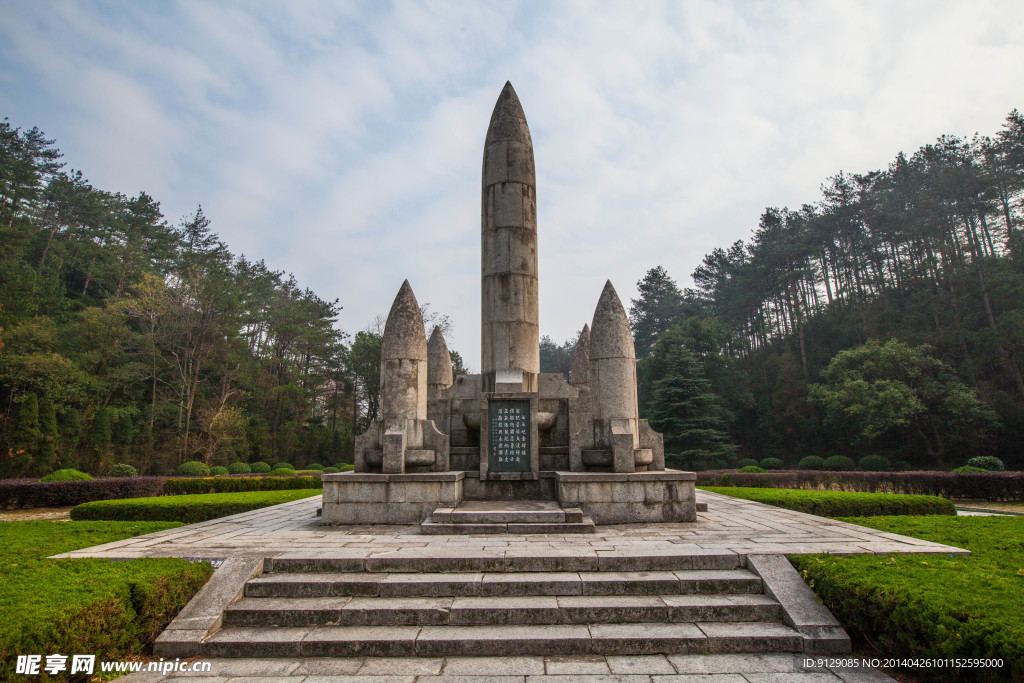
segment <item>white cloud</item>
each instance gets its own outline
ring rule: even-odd
[[[506,78],[514,82],[530,121],[538,169],[542,333],[565,340],[590,318],[604,280],[610,277],[627,304],[645,270],[661,263],[683,286],[705,252],[748,236],[765,206],[812,203],[824,178],[842,169],[861,172],[885,166],[900,149],[910,152],[942,133],[993,133],[1019,100],[1019,83],[1024,82],[1024,7],[1018,2],[778,2],[519,3],[403,2],[212,3],[189,0],[171,5],[0,2],[0,78],[4,83],[3,106],[17,125],[38,125],[58,140],[69,162],[105,189],[154,193],[172,222],[201,203],[232,250],[290,272],[324,298],[341,300],[343,327],[355,332],[388,307],[402,279],[409,278],[419,298],[456,320],[454,347],[473,365],[479,362],[479,177],[483,138],[492,105]]]

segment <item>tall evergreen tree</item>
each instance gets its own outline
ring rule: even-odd
[[[678,328],[673,328],[661,336],[654,348],[652,362],[659,378],[653,382],[650,406],[647,413],[652,426],[664,434],[666,457],[679,458],[683,466],[698,469],[729,466],[738,447],[730,441],[720,400],[711,390],[710,382],[705,375],[703,365],[683,343],[683,336]]]
[[[639,297],[631,301],[629,316],[634,338],[635,351],[637,358],[643,358],[650,353],[659,336],[684,317],[684,302],[683,295],[674,281],[663,267],[658,266],[649,270],[642,280],[638,281]]]

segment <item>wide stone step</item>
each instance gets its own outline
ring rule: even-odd
[[[436,508],[432,515],[434,522],[460,524],[486,524],[535,523],[554,524],[566,522],[582,522],[584,513],[578,508],[562,509],[557,502],[545,501],[517,500],[519,501],[464,501],[454,508]]]
[[[264,571],[270,573],[370,572],[379,573],[402,572],[506,572],[599,571],[720,570],[742,568],[746,559],[736,553],[723,551],[703,551],[684,548],[667,547],[656,552],[631,552],[627,550],[603,551],[581,555],[554,548],[548,552],[540,551],[519,554],[511,551],[479,551],[475,554],[434,549],[420,552],[400,551],[363,556],[356,554],[346,557],[321,557],[283,556],[265,559]]]
[[[800,652],[803,646],[802,635],[785,625],[771,622],[746,622],[732,623],[697,622],[693,623],[621,623],[577,625],[425,626],[331,626],[255,628],[247,627],[230,627],[222,629],[203,642],[201,649],[203,657],[289,657],[572,655],[584,654],[613,655],[723,653]]]
[[[245,596],[252,597],[280,598],[372,596],[387,597],[490,597],[600,595],[746,594],[763,592],[762,580],[746,569],[696,570],[616,572],[503,572],[413,573],[329,572],[321,573],[270,573],[252,579],[245,585]]]
[[[615,623],[657,623],[782,621],[782,607],[768,596],[755,594],[732,595],[657,595],[643,596],[599,595],[501,597],[407,597],[245,598],[224,611],[224,625],[229,626],[397,626],[454,625],[463,626],[588,624]]]

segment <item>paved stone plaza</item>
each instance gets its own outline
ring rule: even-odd
[[[512,557],[526,555],[596,557],[698,553],[706,551],[760,554],[967,553],[960,549],[735,498],[698,490],[697,503],[708,503],[708,512],[699,512],[697,522],[601,526],[595,534],[481,535],[422,535],[418,526],[321,526],[314,515],[321,498],[316,497],[71,552],[57,557],[104,557],[108,558],[181,557],[217,559],[243,556],[264,557],[313,556],[359,558],[413,556]]]

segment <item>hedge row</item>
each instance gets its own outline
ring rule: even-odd
[[[151,521],[175,521],[190,524],[249,511],[321,494],[321,489],[303,489],[299,490],[268,491],[152,497],[126,500],[107,500],[84,503],[71,509],[70,514],[71,520]]]
[[[788,470],[763,473],[741,473],[720,470],[697,472],[697,484],[705,486],[730,486],[764,488],[827,490],[858,492],[911,494],[941,496],[954,499],[975,499],[993,501],[1024,501],[1024,472],[995,472],[961,473],[929,471],[903,472],[832,472]]]
[[[238,492],[249,491],[288,490],[301,489],[322,489],[323,484],[319,475],[309,476],[287,476],[233,477],[207,477],[167,478],[163,488],[163,493],[170,495]]]
[[[956,515],[955,506],[948,500],[935,496],[876,493],[857,493],[829,491],[727,487],[700,487],[704,490],[825,517],[859,517],[889,515]]]
[[[69,680],[68,675],[26,677],[14,674],[17,654],[45,655],[55,653],[95,654],[98,661],[133,659],[146,653],[157,636],[214,572],[208,562],[195,563],[179,559],[142,559],[118,562],[100,559],[46,559],[51,555],[171,528],[177,524],[142,522],[24,522],[0,524],[0,547],[5,548],[0,560],[0,601],[3,616],[0,620],[0,681]]]
[[[1024,621],[1021,617],[1024,570],[1024,517],[878,517],[845,521],[885,531],[968,549],[971,557],[915,554],[836,556],[789,556],[791,561],[827,607],[855,638],[867,640],[876,646],[880,656],[904,659],[1003,659],[1000,668],[935,668],[910,670],[917,680],[940,681],[1024,681]]]
[[[133,498],[160,495],[164,490],[165,477],[155,476],[145,477],[120,477],[96,479],[85,481],[72,481],[44,482],[37,480],[11,479],[0,480],[0,508],[8,509],[71,506],[91,501],[113,499]]]

